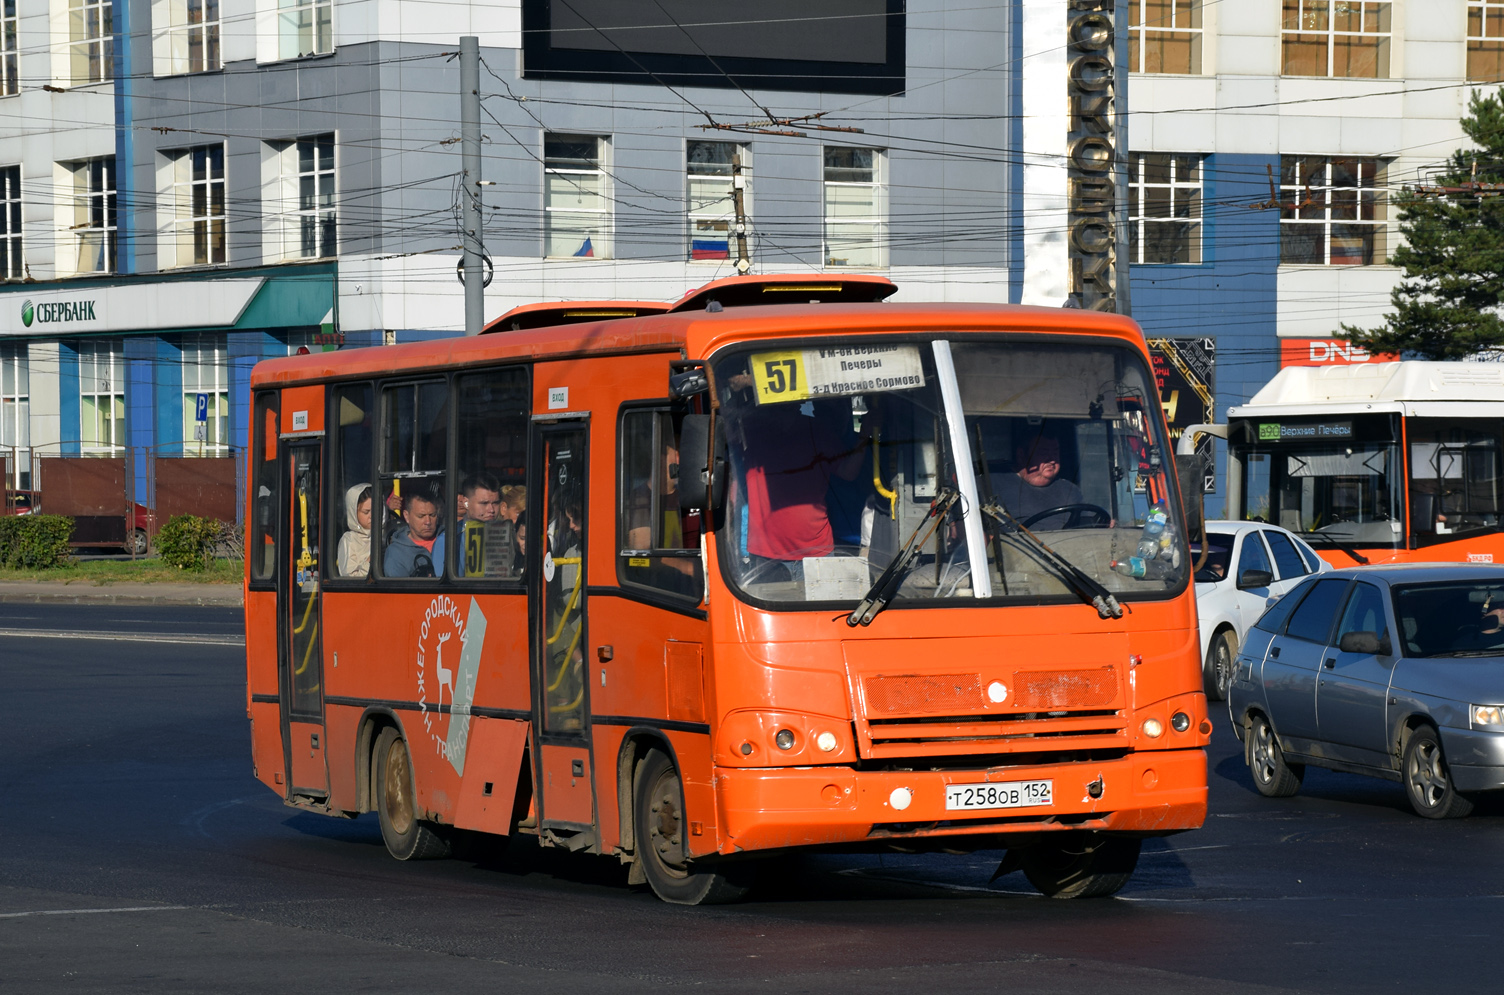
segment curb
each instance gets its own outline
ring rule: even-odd
[[[192,592],[180,590],[149,593],[140,591],[120,592],[111,591],[108,587],[78,587],[59,585],[58,590],[47,590],[34,586],[23,589],[0,589],[0,604],[162,605],[237,607],[242,607],[242,592],[238,587],[222,592]]]

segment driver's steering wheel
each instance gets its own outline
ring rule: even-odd
[[[1105,508],[1089,503],[1075,503],[1059,506],[1039,512],[1031,516],[1022,523],[1024,527],[1031,527],[1039,521],[1064,513],[1068,513],[1067,520],[1061,528],[1070,529],[1083,527],[1098,528],[1108,528],[1112,522],[1112,515]],[[1083,526],[1082,519],[1089,516],[1092,522]]]

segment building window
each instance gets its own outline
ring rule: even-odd
[[[29,489],[29,370],[27,346],[24,342],[0,343],[0,451],[0,456],[8,457],[7,484],[14,488]]]
[[[113,71],[113,51],[112,0],[69,0],[70,79],[74,85],[110,81]]]
[[[71,227],[76,243],[75,273],[115,273],[117,241],[117,203],[114,156],[110,156],[72,164],[74,201],[74,223]]]
[[[883,153],[877,149],[824,148],[824,170],[823,174],[825,265],[839,267],[883,267],[887,261],[887,218]]]
[[[220,144],[184,150],[173,155],[172,174],[174,217],[175,265],[180,266],[222,263],[226,261],[224,148]]]
[[[557,257],[610,257],[610,214],[608,201],[607,180],[603,167],[606,139],[593,136],[549,134],[544,136],[544,163],[545,255]]]
[[[285,59],[332,53],[332,14],[333,0],[278,0],[278,31],[279,57]]]
[[[0,279],[21,279],[25,277],[22,249],[22,208],[19,165],[0,167]]]
[[[1468,3],[1467,57],[1467,78],[1471,81],[1490,82],[1504,80],[1504,2]]]
[[[1201,74],[1202,22],[1201,0],[1129,0],[1129,66],[1131,72],[1175,74]]]
[[[105,454],[122,452],[126,444],[125,367],[122,342],[118,340],[89,340],[81,343],[78,354],[80,391],[81,441],[85,452]]]
[[[1384,262],[1386,254],[1384,239],[1385,226],[1384,171],[1381,160],[1350,157],[1335,158],[1282,156],[1281,161],[1281,221],[1280,230],[1281,262],[1299,264],[1367,265]]]
[[[226,337],[222,334],[186,336],[182,343],[183,428],[184,452],[196,455],[226,455],[229,451],[229,397]],[[203,421],[199,420],[199,395],[204,396]]]
[[[18,55],[19,51],[18,38],[18,24],[16,0],[4,0],[0,5],[0,96],[14,95],[19,93]]]
[[[1130,174],[1130,261],[1134,263],[1164,264],[1201,262],[1202,163],[1199,155],[1160,153],[1139,153],[1132,156]]]
[[[1391,3],[1366,0],[1283,0],[1283,75],[1299,76],[1387,78],[1389,74]]]
[[[687,150],[688,220],[690,250],[689,258],[696,260],[724,260],[730,258],[730,240],[735,222],[734,187],[734,167],[739,155],[744,170],[746,166],[746,149],[732,142],[689,141]],[[745,199],[750,192],[750,179],[743,171],[741,178],[744,185],[744,208],[750,208]]]
[[[211,71],[222,68],[220,45],[221,16],[219,0],[157,0],[153,5],[153,21],[158,24],[156,58],[158,75],[170,75]]]
[[[335,184],[334,134],[327,134],[284,142],[268,143],[269,156],[264,160],[263,193],[268,255],[283,259],[333,257],[337,251]]]

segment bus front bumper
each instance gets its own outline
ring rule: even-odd
[[[1138,752],[1113,761],[965,770],[858,771],[848,767],[749,769],[718,767],[714,773],[723,831],[721,850],[726,853],[800,846],[880,842],[889,839],[1088,830],[1161,835],[1201,827],[1207,812],[1206,753],[1201,749]],[[1052,800],[1048,805],[964,810],[947,810],[947,786],[1030,782],[1050,780]]]

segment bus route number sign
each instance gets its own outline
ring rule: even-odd
[[[906,345],[815,348],[759,353],[748,358],[758,404],[804,401],[812,398],[855,395],[869,392],[910,389],[924,386],[923,366],[918,345]]]

